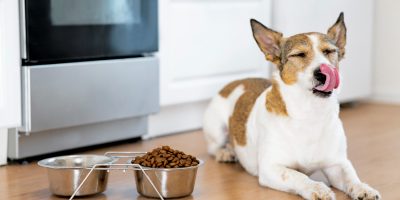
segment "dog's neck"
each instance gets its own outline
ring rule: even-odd
[[[310,91],[308,91],[296,84],[292,85],[288,85],[284,83],[278,73],[274,73],[273,78],[277,85],[271,87],[278,87],[286,107],[287,112],[290,118],[294,119],[307,120],[317,120],[326,117],[331,117],[338,118],[339,114],[339,105],[336,91],[334,91],[330,97],[325,98],[316,96]]]

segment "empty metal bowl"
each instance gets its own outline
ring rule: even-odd
[[[50,158],[39,161],[38,164],[39,166],[47,168],[50,187],[51,192],[56,195],[65,196],[71,196],[85,177],[90,170],[91,167],[96,164],[106,164],[113,163],[117,160],[114,158],[105,156],[97,155],[73,155],[69,156],[63,156]],[[104,192],[107,186],[108,174],[107,170],[94,170],[88,178],[85,183],[76,195],[77,196],[84,196],[91,195],[99,193]]]
[[[176,198],[180,197],[189,196],[193,191],[196,179],[197,169],[203,164],[203,160],[199,160],[199,164],[196,166],[187,167],[183,168],[155,168],[143,167],[146,173],[154,184],[157,189],[164,198]],[[159,196],[141,170],[134,171],[137,191],[143,196],[153,198],[158,198]]]

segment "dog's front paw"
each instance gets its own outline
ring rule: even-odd
[[[348,192],[350,197],[355,200],[380,200],[381,198],[381,194],[380,196],[379,192],[372,188],[368,185],[364,183],[357,183],[359,184],[355,184],[350,187]]]
[[[335,200],[335,195],[333,191],[327,186],[323,183],[318,182],[309,188],[309,191],[306,192],[306,195],[303,196],[304,198],[312,200]]]

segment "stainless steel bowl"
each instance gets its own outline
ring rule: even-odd
[[[203,160],[199,160],[199,164],[196,166],[181,168],[153,168],[143,167],[143,168],[160,193],[164,198],[175,198],[182,197],[190,195],[193,191],[196,179],[197,169],[203,164]],[[137,190],[142,196],[154,198],[158,198],[159,196],[141,170],[137,170],[133,173],[135,174],[136,186]]]
[[[39,166],[47,168],[50,187],[51,192],[56,195],[65,196],[71,196],[90,170],[91,167],[96,164],[104,164],[113,163],[117,160],[111,157],[96,155],[73,155],[69,156],[63,156],[50,158],[39,161],[38,164]],[[77,196],[82,196],[91,195],[99,193],[104,192],[107,186],[108,174],[107,170],[94,170],[88,178],[85,183],[76,195]]]

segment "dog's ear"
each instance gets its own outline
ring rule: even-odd
[[[346,36],[346,28],[344,20],[344,16],[343,12],[341,12],[335,24],[328,29],[328,34],[327,32],[328,37],[332,40],[339,49],[339,59],[343,58],[344,54],[345,54]]]
[[[266,27],[262,24],[256,20],[252,19],[250,21],[253,34],[253,36],[262,52],[265,54],[266,59],[276,64],[280,63],[280,52],[281,54],[280,43],[282,38],[282,34]]]

